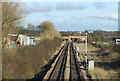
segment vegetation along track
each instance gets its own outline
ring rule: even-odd
[[[49,74],[47,79],[46,77],[47,81],[49,81],[55,79],[57,81],[61,80],[65,80],[65,74],[66,70],[65,72],[66,68],[69,68],[69,73],[68,71],[69,75],[69,81],[75,80],[79,80],[80,81],[80,75],[78,67],[76,60],[75,53],[73,46],[73,43],[66,43],[64,46],[64,47],[61,51],[59,56],[54,66],[53,67],[53,68]],[[70,62],[69,63],[69,67],[66,67],[67,62]],[[67,61],[68,56],[68,54],[70,58],[69,61]]]

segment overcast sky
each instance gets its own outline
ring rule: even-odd
[[[25,6],[24,10],[24,14],[26,17],[24,19],[23,25],[25,26],[29,23],[34,24],[35,26],[39,24],[43,21],[47,20],[53,22],[53,25],[54,23],[56,29],[60,31],[83,31],[87,29],[95,30],[102,29],[100,30],[114,31],[118,30],[118,3],[116,2],[24,2],[24,6]]]

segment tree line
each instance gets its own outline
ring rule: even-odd
[[[28,29],[30,30],[24,29],[24,28],[20,26],[21,22],[25,20],[22,19],[26,16],[23,15],[23,11],[24,11],[22,7],[21,8],[21,3],[9,2],[3,2],[2,5],[2,49],[3,51],[8,42],[8,34],[34,34],[34,33],[38,34],[44,39],[53,39],[55,36],[60,37],[60,34],[59,33],[55,28],[53,23],[49,21],[44,21],[38,25],[37,26],[31,25],[33,24],[28,24]],[[34,30],[35,27],[37,30]],[[40,33],[35,33],[38,32]]]

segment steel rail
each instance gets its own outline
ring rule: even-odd
[[[58,59],[57,62],[56,62],[54,67],[50,74],[49,78],[46,80],[49,81],[50,80],[53,74],[58,63],[60,59],[61,57],[62,59],[62,55],[66,49],[66,47],[69,45],[67,44],[63,46],[59,52],[59,54],[61,54]]]

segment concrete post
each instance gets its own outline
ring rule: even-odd
[[[86,32],[86,36],[85,45],[85,55],[86,67],[86,71],[87,69],[87,34]]]

